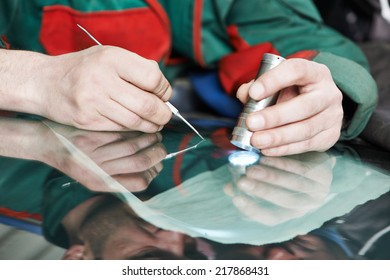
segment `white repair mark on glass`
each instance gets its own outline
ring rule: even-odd
[[[196,148],[203,142],[206,140],[203,137],[202,140],[196,144],[187,148],[186,148],[182,150],[180,150],[176,152],[168,154],[164,159],[169,159],[185,152]]]

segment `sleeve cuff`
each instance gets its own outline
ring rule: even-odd
[[[345,113],[346,115],[350,116],[342,130],[340,140],[347,140],[357,137],[362,131],[366,125],[377,104],[378,96],[377,86],[374,80],[366,69],[357,63],[342,57],[337,56],[330,53],[321,52],[312,60],[318,63],[325,64],[330,70],[335,83],[348,99],[354,103],[354,106],[348,106],[354,110],[351,113],[348,108],[344,107]]]

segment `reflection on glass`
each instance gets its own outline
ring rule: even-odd
[[[69,249],[63,258],[67,259],[207,259],[198,249],[196,240],[180,233],[167,231],[161,229],[139,218],[129,206],[118,199],[111,195],[106,194],[90,198],[82,202],[75,208],[65,215],[61,223],[66,233],[65,241],[69,243],[65,246]],[[52,238],[52,242],[64,242],[58,238],[60,235],[58,231]],[[67,202],[59,198],[59,202]]]
[[[230,164],[235,167],[242,167],[242,166],[246,167],[254,164],[257,163],[260,157],[261,156],[257,153],[248,151],[234,151],[229,155],[228,159]]]
[[[165,157],[165,159],[169,159],[174,157],[178,155],[186,152],[190,150],[195,149],[202,143],[206,140],[202,138],[199,142],[194,145],[184,149],[180,150],[176,152],[173,152],[169,154]]]
[[[374,258],[372,251],[377,249],[390,229],[389,175],[337,150],[326,153],[312,153],[280,158],[252,155],[222,148],[223,134],[214,134],[204,142],[191,144],[190,138],[177,132],[164,131],[165,145],[161,134],[145,134],[137,132],[95,132],[79,130],[49,122],[0,119],[1,141],[0,145],[2,174],[0,186],[0,201],[7,207],[20,211],[26,206],[43,219],[43,233],[48,240],[67,249],[64,259],[203,259],[257,259]],[[162,187],[156,195],[148,193],[151,186]],[[34,161],[19,160],[15,158],[29,159]],[[167,161],[167,149],[171,155]]]
[[[68,155],[67,160],[71,162],[66,164],[67,169],[62,171],[87,187],[95,191],[118,192],[125,192],[129,191],[134,192],[145,190],[151,181],[160,173],[163,168],[162,161],[166,156],[166,151],[164,146],[161,142],[162,139],[160,134],[149,134],[137,132],[103,132],[87,131],[81,130],[51,122],[46,121],[45,123],[51,130],[61,144]],[[95,178],[94,182],[90,183],[91,178]]]
[[[375,198],[388,191],[390,187],[387,183],[389,176],[359,162],[347,157],[338,157],[325,153],[310,153],[293,157],[273,158],[261,157],[259,164],[248,167],[245,174],[237,179],[233,174],[228,164],[213,171],[206,171],[186,181],[178,188],[172,189],[157,195],[144,203],[158,215],[147,215],[140,209],[136,212],[146,220],[163,228],[184,232],[192,236],[202,237],[224,243],[243,243],[257,245],[285,241],[299,234],[304,234],[319,227],[329,219],[342,215],[352,210],[355,206]]]

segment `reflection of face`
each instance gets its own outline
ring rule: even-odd
[[[344,253],[334,244],[314,235],[307,235],[297,236],[297,237],[289,241],[283,243],[260,246],[242,245],[234,245],[220,249],[217,259],[251,259],[287,260],[310,259],[345,259],[346,257]]]
[[[298,236],[293,239],[280,245],[270,246],[265,252],[266,259],[285,259],[283,260],[292,259],[321,259],[325,260],[342,259],[346,259],[346,255],[336,245],[331,242],[319,237],[314,235],[309,234],[307,235]]]
[[[186,250],[195,248],[195,244],[194,240],[182,234],[168,231],[162,230],[142,220],[132,211],[126,206],[120,202],[115,202],[101,207],[86,219],[81,228],[80,235],[80,239],[85,243],[85,249],[84,258],[89,259],[149,259],[162,258],[173,259],[184,258]]]

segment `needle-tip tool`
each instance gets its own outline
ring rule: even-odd
[[[204,139],[196,129],[181,115],[177,108],[173,106],[170,102],[165,102],[168,107],[169,107],[173,114],[180,118],[187,126],[189,126],[203,141]]]

